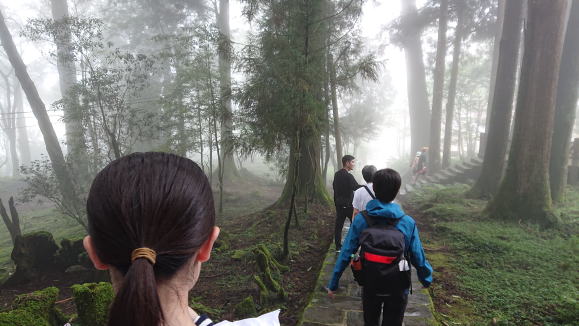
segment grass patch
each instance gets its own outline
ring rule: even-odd
[[[438,190],[428,189],[411,199],[412,213],[424,223],[428,221],[429,226],[423,227],[427,255],[435,270],[435,281],[431,290],[440,321],[447,324],[477,325],[493,323],[500,325],[578,325],[578,298],[579,262],[577,258],[579,246],[575,223],[577,216],[568,213],[567,224],[557,229],[543,230],[533,226],[499,221],[484,216],[485,201],[464,198],[464,192],[469,188],[463,184]],[[572,212],[574,208],[561,206],[558,212]],[[568,197],[579,199],[579,194],[573,193]]]

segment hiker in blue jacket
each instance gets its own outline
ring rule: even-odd
[[[367,204],[366,208],[367,214],[377,220],[384,219],[385,223],[392,219],[396,219],[395,227],[404,235],[405,256],[409,257],[411,264],[416,268],[418,277],[423,286],[427,287],[431,284],[433,269],[426,259],[415,221],[410,216],[406,215],[400,206],[393,202],[399,190],[401,183],[400,175],[393,169],[384,169],[376,172],[373,179],[373,187],[376,197]],[[364,314],[365,326],[377,326],[382,312],[383,316],[382,325],[402,325],[405,310],[408,299],[408,289],[396,294],[383,294],[372,292],[372,284],[364,284],[362,297]],[[332,277],[326,289],[329,296],[333,298],[339,286],[339,280],[344,270],[350,263],[352,255],[360,248],[360,235],[363,230],[368,228],[368,224],[362,213],[359,213],[353,221],[343,245],[342,250],[336,262]]]

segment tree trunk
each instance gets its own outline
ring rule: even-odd
[[[501,35],[503,30],[504,20],[505,14],[506,0],[498,0],[498,8],[497,21],[495,25],[495,34],[493,42],[493,53],[491,71],[491,76],[488,99],[487,105],[485,129],[485,138],[488,138],[488,134],[491,115],[494,95],[494,91],[497,77],[500,47]],[[479,151],[479,157],[484,157],[484,152],[485,148],[482,146],[480,146]],[[481,139],[481,144],[486,140]]]
[[[20,161],[21,165],[26,166],[30,164],[31,160],[31,156],[26,122],[26,118],[24,114],[24,109],[21,89],[20,84],[16,79],[15,84],[14,93],[14,107],[17,113],[16,115],[17,117],[16,125],[17,129],[17,136]]]
[[[407,24],[407,28],[404,32],[405,36],[403,43],[407,69],[407,86],[409,109],[411,137],[411,149],[410,156],[412,157],[420,148],[429,144],[429,134],[430,119],[429,102],[426,81],[425,70],[421,40],[421,30],[413,24]],[[409,21],[415,21],[418,14],[415,0],[401,0],[402,8],[402,15],[406,17]]]
[[[296,153],[296,144],[291,145],[287,180],[278,203],[286,203],[290,201],[293,191],[295,173],[298,174],[296,184],[296,198],[302,198],[306,196],[312,200],[317,202],[328,203],[329,199],[323,183],[319,164],[320,158],[320,141],[319,132],[311,129],[308,131],[303,129],[300,133],[300,144],[299,148],[300,152]],[[299,164],[296,171],[296,164]]]
[[[445,61],[447,49],[447,37],[446,37],[448,17],[448,0],[441,0],[438,33],[438,38],[434,76],[432,114],[430,126],[430,147],[429,151],[430,155],[429,166],[430,173],[434,173],[440,170],[441,166],[441,129],[442,107],[444,86],[445,68]]]
[[[11,160],[12,176],[17,178],[20,174],[19,170],[20,166],[17,149],[16,130],[16,115],[10,114],[12,120],[11,124],[13,126],[9,129],[7,134],[9,139],[9,143]]]
[[[504,22],[500,44],[499,59],[495,87],[492,91],[494,94],[489,127],[486,132],[487,137],[485,153],[481,174],[472,189],[471,194],[477,197],[487,197],[495,194],[503,174],[506,153],[508,147],[513,101],[515,92],[519,52],[525,0],[511,0],[506,2],[505,16],[510,18]]]
[[[563,51],[557,91],[557,102],[555,114],[553,136],[550,160],[550,175],[551,196],[554,201],[561,201],[567,182],[567,171],[570,152],[570,147],[574,122],[576,113],[579,87],[579,2],[573,1],[572,7],[567,28],[564,48]]]
[[[51,0],[52,15],[55,22],[61,24],[58,35],[56,35],[55,41],[57,48],[57,66],[59,77],[61,94],[64,100],[64,120],[66,136],[67,152],[71,159],[76,173],[82,178],[86,177],[88,173],[88,162],[84,131],[82,123],[82,114],[80,111],[80,103],[77,95],[71,94],[71,88],[77,83],[76,70],[74,58],[73,47],[71,43],[71,36],[67,21],[69,15],[68,11],[67,0]]]
[[[3,120],[4,124],[3,128],[8,139],[11,167],[12,172],[11,173],[13,177],[19,177],[19,162],[17,150],[16,139],[16,113],[14,103],[10,100],[12,100],[12,91],[11,93],[12,84],[9,76],[3,73],[0,73],[5,81],[6,87],[6,106],[4,110],[5,116]]]
[[[337,96],[336,73],[335,64],[333,60],[333,55],[328,51],[328,69],[330,73],[330,81],[331,97],[333,117],[334,135],[336,146],[335,145],[336,150],[337,166],[340,167],[342,166],[343,147],[340,129],[339,117],[339,113],[337,100]]]
[[[15,207],[14,200],[11,196],[8,203],[9,205],[10,216],[8,213],[0,197],[0,215],[3,219],[4,223],[8,230],[13,244],[15,243],[16,238],[22,234],[20,225],[20,221],[18,213]]]
[[[330,125],[328,120],[325,130],[326,132],[324,139],[325,139],[325,158],[322,160],[324,161],[323,165],[323,169],[322,174],[324,187],[325,186],[327,185],[327,175],[329,163],[331,156],[330,132]],[[328,119],[329,121],[329,117],[328,115]]]
[[[446,109],[445,131],[443,151],[442,168],[447,168],[450,166],[451,158],[452,133],[455,102],[461,51],[464,31],[464,15],[462,5],[457,3],[457,23],[453,47],[453,60],[450,79]]]
[[[73,181],[67,166],[55,132],[49,118],[44,104],[40,97],[36,88],[30,77],[13,41],[10,33],[6,25],[2,12],[0,12],[0,37],[2,45],[21,84],[36,118],[45,142],[46,149],[56,176],[64,202],[71,209],[78,213],[80,209],[75,193]]]
[[[209,149],[208,147],[209,154],[209,158],[208,162],[209,166],[209,177],[210,185],[213,185],[213,137],[211,137],[211,127],[209,127],[209,132],[210,136],[208,138],[208,143]]]
[[[489,204],[489,211],[494,218],[521,219],[545,225],[556,223],[558,218],[551,211],[552,205],[549,182],[549,164],[559,71],[564,40],[567,14],[570,2],[566,0],[554,0],[550,1],[530,0],[528,7],[528,21],[525,32],[525,45],[512,142],[506,174],[495,197]]]
[[[201,169],[205,171],[207,171],[206,170],[204,162],[204,158],[203,129],[201,113],[201,108],[202,107],[198,106],[196,112],[197,110],[197,119],[199,131],[199,141],[200,159]],[[211,129],[210,127],[209,132],[211,135]]]
[[[323,75],[326,52],[317,50],[326,46],[327,37],[324,26],[319,26],[325,22],[321,18],[324,11],[324,3],[320,1],[309,1],[304,8],[304,12],[300,13],[301,17],[299,25],[293,27],[297,29],[303,29],[303,38],[299,38],[295,49],[300,51],[303,59],[303,66],[299,67],[297,72],[303,80],[304,84],[294,121],[296,130],[295,135],[290,141],[290,153],[289,157],[286,182],[281,195],[276,204],[283,205],[291,204],[291,198],[305,198],[307,208],[307,202],[318,202],[328,205],[331,201],[322,180],[320,160],[320,151],[322,127],[320,123],[324,116],[323,94],[324,80]],[[334,59],[330,56],[332,72],[330,79],[335,81]],[[339,123],[335,120],[335,128]]]
[[[462,125],[462,108],[460,104],[460,102],[458,106],[457,104],[456,116],[457,126],[457,141],[459,158],[461,161],[464,160],[464,143]]]
[[[215,144],[217,153],[218,165],[218,182],[219,194],[218,211],[221,216],[223,212],[224,194],[224,179],[223,158],[223,151],[220,152],[217,127],[217,118],[215,110],[215,106],[213,106],[213,115],[212,119],[213,123],[213,128],[215,140]]]
[[[328,25],[324,32],[323,36],[325,44],[324,72],[323,87],[324,101],[323,99],[325,113],[324,116],[324,129],[325,151],[322,153],[326,154],[321,158],[322,162],[322,180],[325,188],[327,185],[327,176],[329,161],[331,158],[331,148],[330,137],[331,133],[330,114],[330,108],[332,105],[332,99],[330,95],[330,70],[329,62],[331,51],[330,38],[331,26],[328,22]],[[329,1],[324,1],[325,5],[324,15],[330,15],[331,13]]]
[[[221,142],[224,182],[231,182],[233,178],[239,177],[239,172],[235,164],[233,157],[233,119],[231,95],[231,46],[229,16],[229,0],[219,0],[219,11],[216,16],[220,35],[219,39],[218,54],[219,59],[218,61],[220,76],[220,82],[221,118]]]
[[[299,168],[300,154],[295,157],[296,161],[294,163],[291,182],[292,182],[291,191],[291,195],[289,205],[289,210],[287,219],[284,227],[283,244],[283,248],[282,257],[286,259],[289,255],[289,232],[292,214],[296,214],[296,220],[297,222],[296,201],[296,196],[298,188],[299,172]],[[301,148],[300,139],[300,133],[298,130],[297,134],[296,139],[295,149],[291,148],[295,152],[300,152]],[[288,183],[290,180],[288,177]],[[306,200],[306,206],[307,204],[307,198]]]

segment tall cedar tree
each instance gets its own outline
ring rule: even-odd
[[[430,112],[428,95],[426,83],[425,67],[423,59],[423,54],[421,41],[422,25],[417,23],[419,19],[415,0],[401,0],[402,10],[402,44],[404,48],[407,71],[407,87],[410,118],[411,140],[411,156],[421,147],[426,146],[429,142]]]
[[[72,158],[72,162],[79,177],[86,177],[88,172],[88,164],[87,151],[78,96],[70,91],[73,86],[77,83],[75,60],[68,18],[69,17],[67,0],[51,0],[51,4],[53,19],[58,26],[55,38],[55,42],[57,49],[57,67],[59,75],[60,87],[61,94],[64,99],[64,119],[67,151]]]
[[[445,168],[450,167],[451,155],[452,133],[457,84],[461,53],[462,49],[462,43],[465,32],[465,5],[458,1],[455,3],[457,19],[457,23],[455,31],[453,46],[453,58],[446,109],[445,132],[443,150],[442,167]]]
[[[446,36],[448,24],[449,0],[441,0],[440,7],[436,60],[434,74],[432,112],[430,128],[430,152],[429,169],[431,173],[439,171],[441,167],[441,129],[442,107],[444,88],[445,66],[445,61],[447,50],[447,38]]]
[[[558,78],[565,33],[566,21],[570,2],[566,0],[545,1],[541,0],[529,0],[528,5],[528,22],[525,32],[525,43],[512,144],[505,176],[494,199],[489,203],[488,212],[495,218],[523,220],[545,225],[551,225],[557,221],[552,211],[552,203],[549,182],[549,162],[555,110]]]
[[[232,102],[231,97],[232,93],[231,88],[231,40],[229,20],[229,0],[219,0],[219,8],[216,17],[219,33],[219,38],[218,59],[220,78],[220,98],[222,115],[221,122],[221,132],[222,164],[220,173],[224,182],[232,181],[232,178],[238,177],[239,173],[234,161],[233,154],[233,121]]]
[[[26,118],[24,112],[22,93],[22,90],[18,81],[15,76],[14,89],[14,107],[17,113],[17,120],[16,124],[18,135],[17,139],[18,141],[19,154],[20,160],[20,164],[25,165],[25,166],[30,164],[31,160],[30,146],[29,141],[27,129]]]
[[[476,197],[487,197],[495,194],[497,190],[502,177],[505,164],[505,157],[508,145],[513,103],[515,92],[519,52],[525,0],[511,0],[506,2],[505,16],[509,18],[504,21],[501,35],[497,74],[494,90],[492,109],[490,113],[489,127],[486,132],[487,138],[485,153],[481,174],[472,189],[471,194]]]
[[[248,78],[239,100],[243,110],[242,114],[248,130],[241,131],[255,141],[248,146],[253,150],[258,149],[272,156],[284,149],[289,150],[285,187],[277,203],[285,205],[290,202],[294,189],[298,198],[327,202],[329,197],[322,182],[320,159],[321,135],[325,113],[323,94],[325,52],[324,25],[328,21],[322,17],[324,4],[323,0],[302,0],[304,1],[257,2],[245,12],[251,18],[259,17],[259,35],[254,38],[256,43],[246,48],[247,54],[242,66]]]
[[[489,126],[492,109],[494,95],[494,91],[497,77],[501,35],[502,34],[505,14],[505,9],[506,5],[505,0],[498,0],[498,11],[497,18],[495,26],[495,30],[493,44],[493,50],[491,74],[491,78],[489,90],[488,94],[487,109],[485,128],[485,132],[484,136],[481,140],[479,150],[479,156],[482,157],[484,156],[484,152],[486,145],[486,141],[488,137]]]
[[[12,101],[12,94],[11,89],[15,88],[12,84],[10,76],[0,71],[0,75],[4,81],[6,90],[5,97],[6,105],[0,104],[0,129],[2,129],[8,140],[7,145],[7,152],[6,157],[10,157],[11,162],[12,177],[18,177],[20,164],[17,149],[17,132],[16,125],[17,119],[16,112],[16,107]]]
[[[562,58],[557,91],[557,102],[553,134],[550,162],[550,177],[551,193],[553,201],[559,201],[562,199],[567,181],[567,168],[573,127],[575,119],[579,89],[579,1],[573,1],[572,7],[568,24]]]

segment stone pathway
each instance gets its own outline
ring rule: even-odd
[[[322,326],[326,325],[339,326],[364,326],[363,318],[361,296],[361,289],[358,284],[354,281],[352,273],[349,268],[345,270],[340,281],[340,288],[336,294],[336,298],[331,300],[323,289],[331,277],[334,266],[336,255],[334,246],[332,245],[327,254],[318,279],[315,292],[310,303],[305,311],[300,325],[305,326]],[[433,305],[427,290],[423,289],[417,278],[415,270],[413,270],[413,278],[412,282],[414,290],[413,294],[409,295],[409,300],[405,315],[404,326],[415,326],[438,325],[432,314]],[[343,239],[349,227],[349,225],[344,227],[343,234]]]

